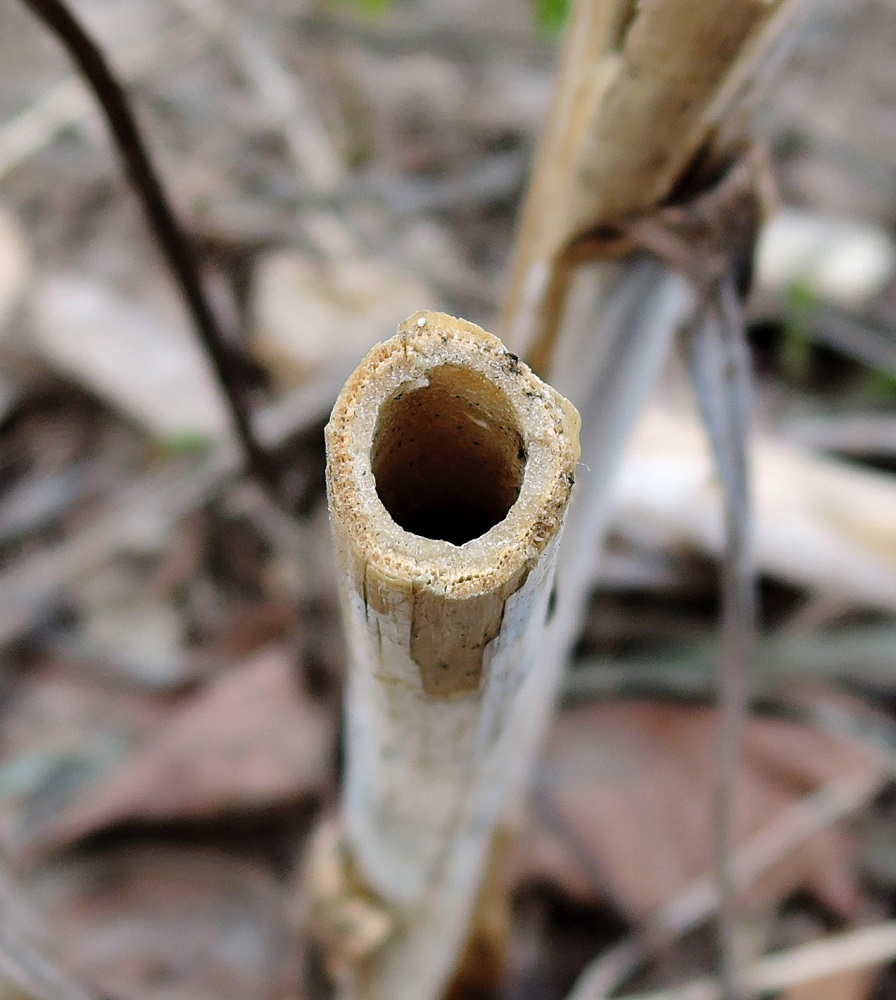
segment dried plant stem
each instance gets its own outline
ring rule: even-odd
[[[591,397],[601,425],[615,428],[609,438],[583,439],[583,463],[600,469],[589,506],[575,535],[577,545],[602,533],[606,500],[621,445],[646,394],[644,374],[619,340],[620,315],[611,315],[611,295],[624,303],[626,284],[641,285],[644,266],[630,252],[633,245],[651,249],[663,262],[646,293],[677,302],[654,329],[638,333],[638,344],[651,344],[643,368],[653,376],[658,368],[656,348],[667,343],[695,300],[670,285],[669,271],[684,274],[700,302],[716,301],[696,335],[699,353],[709,349],[705,364],[695,364],[696,385],[716,447],[714,453],[723,482],[728,544],[724,586],[722,697],[725,720],[718,803],[718,873],[724,888],[720,939],[726,1000],[738,997],[731,856],[734,779],[745,706],[744,684],[745,652],[754,619],[745,455],[747,427],[740,391],[745,364],[733,381],[725,373],[743,343],[726,335],[736,303],[729,267],[750,252],[760,185],[736,195],[737,178],[749,170],[746,160],[728,175],[734,183],[727,205],[723,184],[717,197],[694,175],[687,205],[661,209],[716,132],[733,131],[727,117],[734,97],[754,82],[758,62],[766,60],[797,2],[660,0],[646,5],[617,0],[577,0],[573,5],[547,127],[541,142],[512,266],[501,327],[510,344],[581,406],[586,429],[592,416],[585,399]],[[587,336],[606,340],[603,355],[585,343],[571,316],[577,278],[590,255],[601,289]],[[573,567],[560,576],[564,633],[550,657],[566,655],[584,603],[587,575]],[[603,366],[590,387],[580,374],[595,354]],[[593,385],[610,383],[616,390],[611,400],[594,399]],[[726,162],[725,145],[716,138],[707,161]],[[617,268],[605,259],[628,246],[630,256]],[[570,391],[557,372],[568,372],[578,391]],[[728,216],[740,222],[726,240]]]
[[[252,430],[244,378],[203,290],[198,268],[190,241],[176,217],[149,154],[122,88],[97,45],[61,0],[21,0],[25,5],[59,38],[92,90],[105,116],[128,177],[141,204],[148,223],[166,262],[181,291],[201,342],[213,366],[250,466],[266,485],[274,485],[274,472],[270,456],[261,448]]]
[[[328,491],[350,665],[347,698],[347,768],[342,811],[346,845],[361,882],[393,918],[393,932],[377,950],[347,967],[343,995],[364,1000],[434,1000],[442,995],[460,957],[486,858],[509,798],[525,780],[534,750],[531,717],[544,714],[545,676],[538,658],[562,525],[578,456],[578,418],[574,409],[491,336],[472,325],[441,314],[420,313],[403,323],[396,338],[374,348],[342,390],[327,429]]]
[[[896,921],[890,921],[833,936],[778,953],[764,956],[753,963],[745,971],[745,996],[750,997],[766,996],[805,983],[821,980],[844,972],[882,965],[893,960],[896,955]],[[671,989],[628,995],[622,1000],[723,1000],[724,995],[718,982],[709,978]]]
[[[636,213],[650,212],[669,196],[709,136],[724,126],[730,132],[729,111],[763,76],[759,69],[776,58],[799,0],[671,0],[639,5],[627,0],[576,0],[572,6],[546,128],[541,140],[511,266],[501,323],[502,335],[512,350],[532,358],[542,341],[557,336],[556,324],[562,315],[563,272],[571,267],[566,252],[577,236]]]
[[[691,338],[692,375],[710,440],[723,498],[726,544],[722,575],[722,619],[719,681],[720,737],[715,824],[716,869],[720,886],[719,926],[720,967],[726,1000],[736,1000],[740,993],[738,910],[735,867],[735,814],[742,747],[748,707],[748,682],[757,626],[757,606],[750,477],[747,452],[749,435],[750,367],[742,305],[731,275],[721,281],[712,299],[704,303]]]

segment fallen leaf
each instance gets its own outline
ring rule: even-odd
[[[755,551],[761,571],[796,586],[835,593],[856,606],[892,611],[896,606],[896,486],[890,474],[821,456],[758,431],[751,442],[756,518]],[[614,482],[611,522],[613,530],[639,547],[703,552],[715,556],[723,550],[724,531],[718,479],[711,460],[705,430],[693,416],[658,405],[649,407],[639,420]]]
[[[298,980],[298,935],[290,926],[281,891],[268,870],[217,852],[185,848],[138,847],[100,855],[92,859],[54,865],[32,880],[28,894],[39,902],[60,961],[100,995],[127,1000],[280,1000]]]
[[[795,288],[802,289],[810,298],[833,302],[846,308],[859,309],[870,299],[883,290],[896,272],[896,245],[885,227],[847,217],[788,207],[780,209],[763,227],[757,246],[757,286],[784,295],[792,295]]]
[[[845,971],[819,980],[815,980],[792,988],[780,996],[779,1000],[868,1000],[873,994],[876,982],[880,974],[880,968],[864,968]]]
[[[155,437],[164,440],[220,437],[228,431],[228,416],[206,358],[176,300],[167,292],[154,293],[154,297],[137,298],[131,289],[126,296],[110,284],[81,273],[55,273],[36,281],[31,298],[31,319],[34,348],[50,363],[131,417]]]
[[[160,724],[170,710],[166,699],[144,693],[111,688],[90,679],[66,673],[66,663],[60,660],[32,669],[17,681],[4,707],[0,728],[0,839],[7,854],[17,857],[29,850],[35,838],[71,806],[86,789],[114,772]]]
[[[300,384],[341,359],[351,366],[377,342],[393,334],[396,325],[403,317],[434,301],[434,294],[411,273],[367,254],[347,228],[331,217],[309,216],[304,223],[316,251],[287,249],[267,253],[257,260],[250,316],[253,352],[285,389]]]
[[[187,675],[183,619],[171,601],[145,600],[138,602],[126,598],[120,602],[85,608],[81,613],[77,628],[52,644],[66,655],[92,665],[94,671],[157,690],[176,687]]]
[[[571,896],[584,902],[612,899],[631,920],[642,921],[712,867],[712,829],[717,757],[718,715],[713,708],[649,702],[608,702],[575,708],[560,715],[550,737],[536,783],[530,829],[525,833],[514,868],[516,880],[551,880]],[[746,728],[737,820],[741,841],[749,838],[801,798],[834,778],[877,771],[877,766],[867,750],[802,723],[754,715]],[[808,890],[836,912],[847,913],[855,904],[858,892],[852,846],[843,831],[832,829],[816,835],[767,871],[750,891],[748,900],[759,906],[771,904],[798,889]]]
[[[0,332],[13,309],[17,304],[30,276],[32,265],[30,251],[22,226],[18,222],[6,209],[0,207]]]
[[[335,737],[335,720],[328,708],[305,695],[292,669],[291,656],[287,647],[270,647],[246,664],[218,678],[184,702],[167,723],[155,730],[148,742],[116,770],[77,799],[70,808],[43,831],[40,848],[55,848],[112,824],[128,820],[152,821],[199,818],[275,805],[319,792],[329,776]]]

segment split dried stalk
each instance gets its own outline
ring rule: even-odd
[[[347,766],[342,809],[345,845],[361,885],[382,905],[393,926],[383,945],[345,969],[344,995],[368,1000],[437,1000],[457,965],[493,836],[510,796],[527,776],[534,734],[529,720],[549,695],[536,654],[546,618],[561,530],[578,456],[578,413],[493,337],[469,323],[436,313],[418,313],[402,324],[396,337],[374,348],[344,387],[327,428],[328,492],[349,658],[347,701]]]
[[[623,0],[578,0],[573,6],[547,128],[542,140],[524,213],[501,328],[509,343],[552,382],[564,371],[578,390],[570,395],[585,415],[584,464],[598,470],[586,510],[572,512],[577,546],[602,537],[607,497],[623,441],[659,367],[658,359],[678,328],[693,319],[695,300],[704,308],[736,274],[744,250],[749,251],[749,234],[733,234],[730,245],[717,240],[727,232],[724,217],[688,220],[713,171],[732,162],[731,104],[753,85],[781,38],[797,0],[660,0],[645,5]],[[571,554],[560,581],[561,614],[547,656],[556,678],[570,649],[584,606],[587,581],[581,558]],[[722,906],[721,952],[727,998],[738,995],[733,900]],[[615,251],[607,239],[623,232],[664,259],[652,274],[631,251],[620,265],[606,260]],[[682,181],[691,172],[690,206],[677,210],[681,231],[660,233],[662,203],[675,194],[682,199]],[[593,264],[591,311],[580,311],[575,324],[570,316],[582,263],[603,257]],[[621,333],[639,309],[635,295],[659,305],[655,324],[626,341]],[[733,670],[725,670],[722,700],[728,720],[742,717],[746,708]],[[728,883],[731,797],[721,796],[720,880]],[[719,786],[729,787],[737,750],[737,726],[726,735]],[[728,551],[746,553],[747,525],[729,518],[736,531],[729,536]],[[726,607],[726,621],[748,621],[749,607]],[[746,444],[742,434],[727,457],[742,467]],[[688,224],[695,234],[703,227],[702,249],[688,248]],[[724,493],[727,510],[745,504],[745,494]],[[700,158],[713,167],[701,182],[693,167]],[[696,387],[709,417],[717,414],[700,383]],[[673,287],[675,271],[689,279],[691,290]],[[593,392],[597,384],[614,387],[609,399]],[[592,358],[599,360],[590,384],[584,375]],[[612,431],[608,436],[590,434],[590,423]],[[763,201],[757,185],[750,213]],[[625,307],[612,316],[613,302]],[[668,247],[686,252],[669,255]],[[727,591],[740,597],[741,587]]]
[[[511,349],[528,358],[539,352],[539,343],[557,334],[565,274],[572,264],[564,257],[576,236],[626,217],[654,210],[670,195],[712,134],[731,132],[731,108],[744,106],[747,95],[777,56],[799,0],[671,0],[639,5],[630,0],[579,0],[573,3],[550,108],[524,209],[501,320],[502,335]]]
[[[611,490],[628,437],[655,384],[673,336],[693,317],[695,291],[667,266],[638,254],[579,265],[567,255],[577,236],[631,214],[655,210],[679,182],[697,152],[726,125],[730,108],[740,105],[782,50],[798,0],[669,0],[643,5],[624,0],[574,0],[547,124],[540,146],[513,259],[501,324],[503,338],[578,407],[583,416],[582,452],[585,471],[570,515],[576,544],[564,552],[558,584],[559,604],[544,653],[557,680],[579,630],[599,548],[608,523]]]

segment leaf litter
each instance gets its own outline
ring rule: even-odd
[[[127,821],[154,822],[204,818],[267,808],[306,797],[321,796],[330,781],[335,742],[333,713],[304,692],[288,648],[270,646],[240,666],[223,672],[194,694],[185,697],[128,757],[88,788],[35,834],[39,850],[53,850],[104,828]]]
[[[610,701],[566,711],[559,716],[550,736],[533,793],[532,818],[525,832],[516,875],[517,880],[547,880],[557,885],[568,896],[584,903],[612,902],[632,923],[648,919],[712,866],[712,826],[718,722],[714,708],[663,703]],[[747,726],[739,802],[740,840],[744,842],[805,796],[837,778],[879,773],[881,765],[877,755],[857,741],[836,737],[792,720],[753,716]],[[855,912],[860,896],[854,844],[847,832],[837,829],[823,831],[772,867],[746,893],[747,908],[767,908],[799,891],[806,892],[843,919]],[[634,849],[632,831],[639,831]]]
[[[283,902],[314,810],[333,797],[342,656],[331,570],[322,560],[320,429],[326,405],[311,401],[285,434],[286,460],[301,483],[299,509],[285,517],[246,495],[232,469],[197,479],[206,439],[222,433],[221,414],[147,238],[92,117],[78,101],[42,99],[71,88],[31,24],[11,13],[0,47],[11,85],[0,94],[2,120],[28,131],[28,151],[4,166],[0,242],[0,558],[3,574],[28,568],[47,577],[5,624],[0,712],[0,840],[6,865],[24,874],[23,900],[45,920],[56,954],[86,985],[127,1000],[299,996],[301,937],[284,916]],[[368,18],[350,10],[252,9],[258,22],[251,66],[242,45],[223,48],[200,3],[164,8],[99,0],[90,7],[99,33],[134,84],[142,119],[197,236],[255,401],[271,405],[295,377],[266,349],[258,311],[270,261],[287,261],[306,317],[326,317],[326,331],[288,329],[291,367],[325,387],[389,318],[378,290],[404,315],[407,295],[446,297],[449,309],[489,323],[512,235],[514,206],[549,87],[555,49],[526,12],[496,0],[468,8],[424,4]],[[712,710],[695,704],[607,699],[563,713],[549,741],[513,874],[520,891],[572,907],[576,926],[552,941],[544,923],[533,922],[544,997],[562,996],[562,975],[587,956],[576,950],[619,935],[619,917],[637,926],[709,868],[716,724]],[[802,49],[768,116],[786,202],[891,228],[894,135],[891,15],[875,2],[840,10],[835,2]],[[817,724],[762,715],[749,721],[741,825],[747,839],[830,782],[879,776],[882,760],[858,735],[834,735]],[[862,828],[836,823],[770,866],[746,896],[773,927],[786,903],[810,897],[829,922],[852,922],[870,897],[886,909],[887,895],[861,868]],[[625,627],[610,652],[624,657],[686,616],[687,633],[710,634],[712,574],[686,571],[686,615],[671,589],[643,582],[618,600]],[[331,178],[308,144],[297,175],[295,153],[304,123],[290,120],[287,141],[252,89],[263,69],[268,86],[291,77],[339,164]],[[892,281],[857,316],[869,328],[894,327]],[[844,613],[858,635],[887,621],[852,596]],[[843,41],[862,54],[846,87],[833,57]],[[823,380],[802,385],[790,403],[828,405]],[[276,848],[253,826],[231,828],[234,817],[283,828]],[[361,294],[348,302],[338,255],[344,251]],[[893,816],[868,806],[879,822],[874,836],[896,839]],[[854,979],[839,986],[853,1000],[874,996],[872,984]],[[582,649],[611,642],[598,614]],[[327,177],[326,194],[308,199],[302,177]],[[105,532],[103,517],[119,503],[127,527]],[[678,972],[702,971],[682,946]],[[307,810],[273,819],[279,807],[302,802]],[[348,320],[356,348],[337,343]],[[773,302],[770,321],[788,323]],[[769,374],[760,338],[760,374]]]

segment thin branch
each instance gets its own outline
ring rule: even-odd
[[[123,89],[96,44],[61,0],[21,0],[62,43],[93,92],[102,110],[127,174],[162,253],[181,291],[201,342],[210,359],[229,407],[234,424],[245,451],[250,468],[270,487],[274,482],[274,470],[270,455],[261,448],[252,431],[249,406],[241,371],[202,288],[197,263],[187,235],[177,219],[147,150]]]

